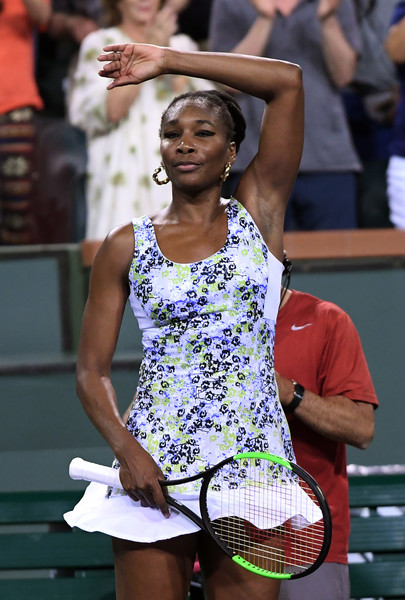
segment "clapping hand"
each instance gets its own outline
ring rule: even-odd
[[[170,6],[164,6],[158,13],[154,21],[147,30],[147,43],[162,46],[169,46],[171,36],[173,36],[177,30],[178,26],[178,14]]]
[[[98,56],[98,61],[106,63],[99,72],[99,76],[110,78],[114,80],[108,85],[107,89],[112,89],[116,87],[131,84],[138,84],[156,77],[163,73],[164,59],[164,48],[146,44],[129,43],[123,44],[106,46],[102,49],[108,54],[102,54]]]
[[[319,3],[317,11],[317,15],[319,20],[323,20],[333,15],[337,10],[340,4],[340,0],[319,0]]]
[[[252,5],[261,16],[267,18],[274,19],[276,14],[277,6],[277,0],[250,0]]]

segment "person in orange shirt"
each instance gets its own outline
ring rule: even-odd
[[[34,71],[34,35],[36,28],[45,28],[51,16],[50,0],[3,0],[0,5],[0,89],[0,244],[4,245],[33,243],[37,241],[37,237],[34,219],[35,137],[34,117],[35,111],[42,108],[42,101],[37,88]],[[13,53],[13,61],[9,56],[11,48]]]

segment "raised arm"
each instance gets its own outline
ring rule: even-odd
[[[266,103],[257,154],[247,169],[238,187],[236,196],[251,213],[271,251],[282,261],[283,252],[282,235],[285,210],[289,194],[295,180],[301,158],[303,141],[303,93],[301,71],[298,66],[287,62],[252,56],[226,53],[196,52],[181,52],[166,48],[137,44],[129,44],[105,47],[108,54],[99,56],[99,60],[106,63],[100,75],[114,79],[107,88],[111,89],[121,85],[136,84],[163,74],[179,74],[208,79],[233,88],[261,99]]]

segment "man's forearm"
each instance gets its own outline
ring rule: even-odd
[[[306,389],[302,400],[294,411],[294,415],[317,433],[327,438],[354,446],[360,449],[366,449],[371,442],[374,434],[374,408],[371,403],[352,400],[342,395],[323,397]],[[280,401],[287,413],[288,406],[293,399],[294,389],[294,381],[277,374],[277,379]]]

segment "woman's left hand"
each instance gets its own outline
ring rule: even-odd
[[[99,72],[100,76],[115,79],[108,85],[107,89],[130,84],[138,84],[163,74],[164,56],[164,48],[152,45],[142,44],[128,44],[114,45],[107,46],[102,49],[108,54],[102,54],[98,56],[98,60],[106,63]]]

